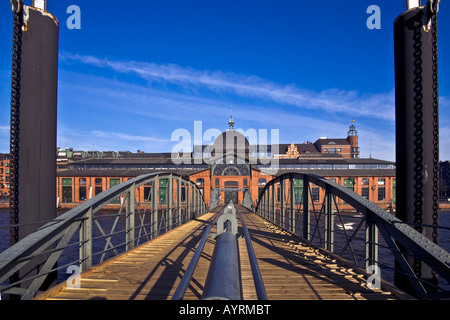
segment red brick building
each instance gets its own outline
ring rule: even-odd
[[[57,195],[60,206],[69,206],[80,203],[117,184],[142,174],[157,172],[173,172],[189,178],[201,189],[206,203],[210,200],[212,191],[218,188],[222,204],[230,200],[241,202],[243,198],[243,192],[237,189],[249,188],[255,202],[262,188],[275,177],[284,173],[293,171],[316,174],[334,180],[364,197],[386,208],[395,203],[395,164],[389,161],[359,158],[358,138],[354,125],[350,127],[347,138],[330,139],[322,138],[315,142],[297,143],[262,146],[251,146],[246,137],[233,129],[231,121],[230,129],[218,136],[212,146],[195,146],[191,154],[177,155],[177,161],[173,161],[171,153],[92,152],[70,151],[71,155],[77,155],[77,159],[60,160],[61,167],[57,174]],[[323,197],[322,190],[313,186],[312,193],[314,201],[319,203]],[[137,201],[143,203],[149,191],[143,187],[137,194]],[[178,163],[181,156],[184,163]]]
[[[9,196],[10,182],[10,158],[8,154],[0,154],[0,198],[5,198]]]
[[[379,205],[386,208],[395,203],[395,166],[393,162],[369,158],[360,158],[357,133],[353,123],[350,127],[346,138],[321,138],[314,142],[267,145],[250,145],[246,137],[233,129],[234,122],[230,118],[230,128],[217,138],[211,146],[195,146],[191,154],[176,155],[177,160],[183,156],[183,163],[174,160],[171,153],[120,152],[110,151],[105,152],[91,151],[57,150],[57,200],[59,207],[71,207],[79,204],[112,187],[129,179],[143,174],[157,172],[172,172],[188,178],[195,183],[202,191],[205,200],[208,204],[213,190],[218,188],[222,204],[230,200],[241,202],[243,198],[243,192],[238,189],[248,188],[256,202],[263,187],[275,177],[287,172],[299,172],[316,174],[331,179]],[[3,153],[0,157],[0,195],[5,201],[9,193],[10,168],[9,155]],[[150,191],[150,186],[143,186],[136,194],[138,203],[145,203]],[[319,203],[323,197],[323,191],[313,185],[312,192],[314,201]]]

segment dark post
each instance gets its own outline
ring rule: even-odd
[[[397,17],[394,23],[395,73],[396,119],[396,184],[397,188],[396,211],[397,217],[406,222],[413,223],[416,230],[437,243],[436,231],[420,226],[422,224],[437,225],[438,207],[438,123],[436,27],[435,12],[431,30],[425,27],[429,22],[432,15],[427,7],[416,7],[408,10]],[[408,257],[408,261],[418,277],[431,282],[435,282],[434,276],[429,268],[418,260]],[[396,285],[411,293],[408,279],[398,272],[395,276]]]
[[[22,1],[13,0],[13,4],[15,27],[15,33],[20,31],[20,40],[15,36],[13,43],[13,56],[11,116],[11,153],[14,157],[14,165],[11,169],[11,183],[15,185],[13,194],[11,191],[11,221],[21,224],[28,224],[52,219],[56,217],[56,140],[57,106],[58,49],[59,25],[57,19],[44,10],[46,1],[41,1],[42,8],[24,6]],[[11,238],[12,242],[19,241],[38,228],[40,225],[29,225],[13,230],[14,234]],[[36,261],[35,268],[42,261]]]

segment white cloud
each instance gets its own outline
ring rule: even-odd
[[[93,131],[91,133],[91,137],[100,138],[115,139],[131,141],[153,142],[162,143],[170,142],[170,140],[166,139],[159,139],[151,137],[135,135],[133,135],[117,132],[94,131]]]
[[[233,104],[233,113],[237,128],[269,129],[274,128],[280,129],[280,143],[315,141],[319,136],[338,137],[345,137],[351,120],[356,118],[360,139],[361,155],[395,161],[395,134],[394,121],[395,97],[394,90],[384,93],[363,93],[334,89],[329,89],[318,92],[302,89],[295,86],[278,84],[256,77],[218,71],[198,70],[173,64],[161,64],[130,61],[118,61],[93,57],[63,53],[60,59],[69,63],[80,63],[107,71],[111,70],[115,72],[115,77],[88,74],[93,72],[87,70],[85,74],[72,73],[62,70],[63,87],[71,89],[70,96],[62,99],[79,99],[81,103],[88,103],[91,108],[100,108],[103,113],[118,114],[117,122],[121,122],[120,115],[124,112],[138,116],[133,127],[124,126],[119,133],[103,126],[96,126],[87,130],[92,141],[92,135],[97,135],[96,144],[100,145],[101,138],[105,145],[105,149],[115,150],[122,149],[126,146],[151,152],[157,148],[157,152],[171,150],[170,138],[172,131],[180,127],[192,132],[194,121],[203,120],[205,130],[215,127],[223,131],[226,127],[230,105]],[[441,158],[446,157],[446,150],[450,150],[449,129],[445,128],[441,130]],[[445,122],[449,99],[441,96],[441,124]],[[146,131],[145,126],[157,128],[158,134]],[[149,85],[145,85],[135,79],[145,80]],[[130,76],[136,76],[132,82],[128,81]],[[123,81],[121,75],[125,75],[127,80]]]
[[[335,89],[330,89],[319,92],[301,89],[293,85],[281,85],[255,76],[241,75],[233,73],[225,73],[221,71],[198,70],[173,64],[161,64],[131,61],[116,61],[104,58],[99,58],[91,56],[62,53],[61,59],[67,61],[76,61],[101,68],[111,69],[118,73],[134,74],[150,82],[169,83],[193,89],[204,88],[217,92],[232,93],[242,97],[263,99],[285,105],[290,105],[311,110],[322,110],[332,113],[344,113],[362,116],[367,116],[394,121],[394,92],[362,95],[355,91],[347,91]]]

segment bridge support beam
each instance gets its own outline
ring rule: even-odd
[[[133,249],[135,246],[135,190],[135,183],[130,188],[126,195],[126,251]]]
[[[310,232],[310,221],[309,200],[309,181],[307,176],[305,175],[303,178],[303,196],[302,194],[303,202],[303,238],[308,241],[312,240],[311,239]]]
[[[294,233],[295,233],[296,227],[295,207],[295,200],[294,179],[291,174],[289,177],[289,188],[290,208],[290,231]]]
[[[152,183],[152,187],[151,192],[152,192],[151,207],[151,238],[153,239],[157,237],[158,233],[158,202],[159,204],[158,198],[159,194],[158,190],[159,186],[159,180],[156,176]]]
[[[325,232],[324,237],[325,235],[324,243],[325,241],[325,249],[333,253],[334,245],[334,215],[333,196],[329,187],[327,185],[325,192],[324,204],[325,224]]]

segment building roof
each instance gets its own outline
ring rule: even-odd
[[[297,147],[297,152],[298,150],[299,154],[320,153],[320,152],[314,144],[310,143],[304,143],[298,144],[294,143],[295,147]],[[291,144],[278,144],[278,150],[280,154],[285,154],[288,150],[290,148]]]
[[[200,172],[205,171],[205,169],[201,170],[191,170],[169,169],[165,170],[157,169],[147,169],[143,170],[135,169],[93,169],[87,170],[71,169],[66,170],[61,170],[57,172],[57,177],[109,177],[114,178],[135,177],[146,174],[167,172],[177,174],[185,177]]]
[[[273,176],[280,176],[286,173],[295,172],[313,174],[325,177],[396,177],[396,169],[370,170],[352,170],[348,169],[342,170],[313,170],[309,169],[305,170],[297,169],[280,169],[276,172],[274,172]]]
[[[223,132],[215,139],[214,144],[214,149],[215,151],[219,150],[224,152],[229,151],[240,150],[244,150],[248,152],[249,148],[249,143],[246,137],[242,134],[232,129]]]
[[[320,138],[314,143],[318,146],[319,150],[321,146],[334,146],[332,145],[341,146],[349,146],[350,144],[347,139],[341,138],[330,139],[328,138]]]

